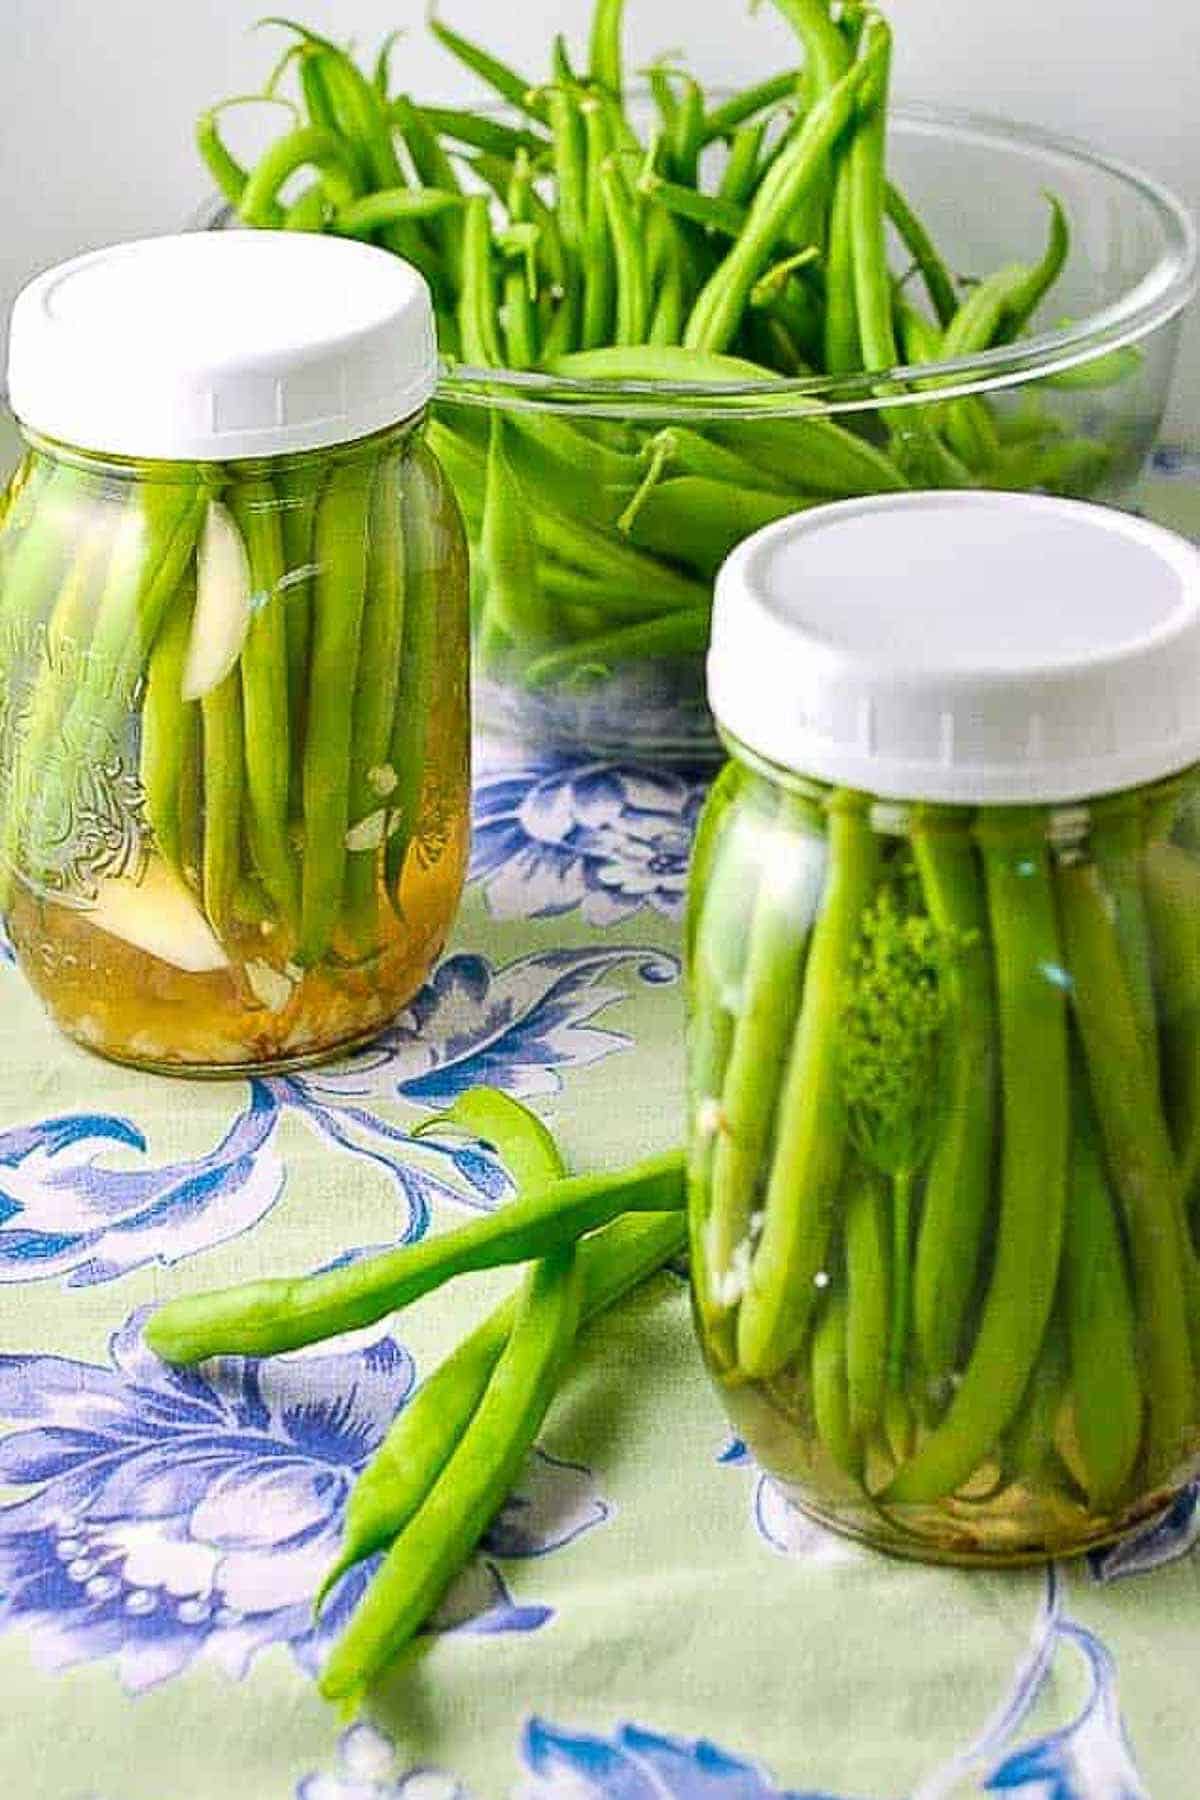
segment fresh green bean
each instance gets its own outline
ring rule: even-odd
[[[462,353],[467,362],[477,367],[499,367],[503,362],[493,282],[491,232],[487,203],[483,196],[473,195],[467,199],[464,210],[461,285],[458,316]]]
[[[623,89],[623,65],[621,41],[623,22],[624,0],[596,0],[592,21],[589,50],[589,78],[606,89],[615,99],[620,100]]]
[[[825,418],[818,415],[783,420],[759,420],[713,425],[713,436],[767,474],[802,491],[832,497],[903,491],[909,484],[888,454]]]
[[[239,206],[240,216],[247,225],[258,227],[268,226],[275,222],[280,190],[298,169],[311,166],[316,167],[334,209],[349,207],[358,197],[357,173],[338,136],[319,127],[303,125],[277,141],[267,150],[247,181]]]
[[[745,227],[748,216],[746,207],[721,195],[706,194],[668,179],[652,170],[646,170],[639,178],[639,191],[674,215],[704,226],[708,230],[736,239]]]
[[[282,584],[286,571],[278,496],[269,476],[242,478],[231,483],[227,503],[245,546],[251,582],[250,618],[241,652],[242,715],[245,738],[245,795],[250,843],[258,872],[284,923],[294,931],[299,917],[299,882],[288,831],[291,754],[288,733],[289,708],[287,634]]]
[[[706,144],[723,137],[730,137],[745,121],[783,101],[799,98],[802,92],[804,73],[800,68],[776,75],[743,90],[706,113],[701,140]]]
[[[481,114],[464,110],[423,104],[420,108],[421,116],[433,131],[455,143],[485,151],[497,156],[513,160],[522,149],[531,157],[543,157],[549,150],[549,139],[541,132],[514,127]]]
[[[569,83],[559,82],[549,91],[549,103],[558,223],[564,257],[564,292],[560,304],[561,336],[554,341],[559,348],[576,348],[580,338],[583,308],[583,264],[587,235],[587,137],[578,91]]]
[[[341,1574],[352,1565],[388,1543],[403,1530],[437,1480],[478,1407],[495,1364],[511,1334],[517,1310],[515,1295],[501,1304],[424,1383],[389,1430],[378,1452],[356,1483],[347,1506],[342,1547],[337,1561],[325,1578],[314,1604],[318,1607]],[[578,1245],[578,1258],[583,1285],[582,1318],[586,1324],[615,1304],[684,1248],[685,1228],[681,1213],[622,1216]],[[512,1132],[506,1134],[504,1154],[511,1167]]]
[[[710,579],[733,548],[752,532],[803,507],[804,501],[796,496],[759,489],[743,489],[703,477],[684,475],[669,478],[647,488],[624,528],[637,546],[664,556],[675,556]]]
[[[249,172],[229,151],[220,135],[217,120],[224,106],[216,106],[201,113],[196,122],[195,132],[196,146],[209,172],[225,200],[236,209],[240,209],[249,179]],[[280,223],[281,214],[277,206],[272,213],[269,222]]]
[[[429,220],[462,209],[464,201],[460,194],[447,190],[396,188],[372,193],[342,206],[333,216],[333,229],[339,235],[355,238],[368,238],[381,229],[401,221]]]
[[[663,1212],[684,1206],[684,1155],[672,1150],[611,1173],[570,1177],[551,1183],[455,1230],[304,1278],[263,1281],[170,1302],[153,1315],[146,1338],[156,1353],[175,1364],[191,1365],[215,1354],[273,1355],[380,1320],[458,1275],[544,1257],[627,1212]]]
[[[457,60],[514,107],[541,124],[547,119],[547,100],[545,94],[509,67],[440,21],[435,14],[429,18],[429,29],[440,44]]]
[[[717,199],[743,209],[751,201],[760,173],[760,159],[766,132],[766,122],[761,122],[737,127],[730,138],[728,158],[717,191]]]
[[[480,573],[483,586],[485,613],[521,646],[535,649],[555,639],[553,616],[540,585],[537,544],[531,528],[528,505],[506,451],[507,426],[504,416],[498,409],[492,414],[485,503],[480,538]]]
[[[854,303],[863,365],[874,372],[894,368],[899,361],[892,321],[891,291],[884,234],[884,151],[892,34],[883,19],[873,15],[864,30],[861,67],[868,71],[856,99],[860,117],[845,158],[849,192],[849,232],[852,248]]]
[[[946,329],[958,310],[958,300],[953,280],[928,231],[899,188],[889,181],[885,189],[886,212],[920,272],[940,326]]]
[[[712,352],[724,351],[734,337],[751,291],[804,194],[851,118],[866,64],[858,64],[812,107],[795,139],[780,154],[766,172],[755,195],[743,231],[698,298],[689,319],[684,341],[687,347]]]
[[[650,299],[641,223],[626,177],[616,157],[610,157],[600,167],[599,180],[613,253],[616,279],[616,306],[614,340],[617,345],[639,345],[645,341],[649,322]]]
[[[607,631],[591,639],[567,645],[540,655],[530,663],[524,674],[525,686],[534,689],[567,680],[577,681],[605,677],[616,667],[645,659],[695,656],[705,648],[709,636],[710,610],[708,605],[695,611],[671,611],[648,620]]]
[[[610,341],[614,318],[615,270],[613,247],[600,173],[613,149],[607,114],[598,96],[588,94],[581,103],[585,134],[587,175],[583,238],[584,294],[580,341],[585,350]]]
[[[836,172],[829,221],[826,259],[827,287],[823,347],[826,371],[832,375],[848,374],[861,367],[860,334],[855,288],[852,218],[854,199],[849,160],[845,158]]]
[[[454,1575],[468,1558],[514,1482],[547,1411],[578,1328],[581,1283],[573,1244],[540,1261],[528,1275],[512,1332],[475,1413],[434,1488],[394,1544],[322,1671],[319,1688],[327,1699],[344,1699],[361,1693],[420,1628]]]
[[[1058,1280],[1065,1211],[1069,1138],[1069,1096],[1066,1000],[1057,974],[1062,962],[1043,812],[1006,807],[981,814],[976,828],[984,863],[994,956],[1004,1124],[1000,1208],[993,1263],[981,1318],[966,1368],[944,1417],[897,1473],[883,1497],[886,1504],[928,1503],[958,1489],[997,1445],[1016,1414],[1045,1333]]]
[[[538,232],[531,218],[532,173],[528,156],[521,151],[517,156],[507,198],[511,241],[503,246],[508,262],[503,277],[503,301],[501,310],[506,366],[520,369],[532,367],[541,359],[538,340],[536,251]]]
[[[775,1129],[775,1150],[765,1198],[763,1229],[751,1265],[749,1281],[738,1319],[738,1364],[749,1378],[770,1379],[797,1353],[807,1332],[828,1246],[832,1204],[841,1180],[846,1136],[840,1074],[841,985],[878,873],[879,849],[869,823],[868,804],[862,796],[838,790],[828,802],[828,860],[826,882],[809,949],[803,1000],[784,1076]]]
[[[459,1094],[448,1109],[421,1122],[412,1135],[422,1137],[451,1126],[488,1142],[500,1155],[519,1192],[543,1186],[566,1175],[567,1171],[554,1136],[539,1116],[507,1093],[482,1085]]]
[[[306,734],[303,763],[304,854],[298,960],[305,965],[319,962],[329,950],[341,902],[347,858],[346,836],[350,821],[350,770],[353,694],[346,672],[355,667],[366,592],[369,473],[360,456],[333,467],[317,507],[314,530],[314,578]]]
[[[286,208],[282,225],[284,231],[319,233],[326,229],[329,219],[330,211],[324,186],[320,181],[315,181],[306,188],[297,199]]]

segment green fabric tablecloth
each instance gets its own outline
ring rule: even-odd
[[[1007,1576],[930,1570],[891,1561],[828,1536],[776,1496],[727,1429],[694,1352],[682,1277],[664,1272],[595,1332],[508,1504],[421,1644],[353,1725],[318,1700],[312,1671],[361,1586],[352,1575],[315,1633],[306,1601],[331,1554],[350,1483],[415,1385],[507,1282],[466,1280],[383,1326],[292,1357],[171,1374],[141,1344],[145,1313],[163,1297],[265,1273],[319,1268],[353,1248],[443,1228],[503,1199],[506,1176],[484,1147],[411,1134],[465,1086],[488,1080],[539,1107],[580,1169],[615,1163],[679,1141],[683,1122],[679,925],[688,845],[703,788],[684,775],[480,746],[472,878],[451,949],[418,1001],[377,1047],[329,1070],[247,1083],[189,1084],[145,1077],[96,1062],[59,1039],[0,948],[0,1659],[2,1791],[34,1800],[412,1800],[563,1795],[578,1800],[892,1800],[1003,1793],[1027,1800],[1190,1800],[1197,1792],[1200,1501],[1191,1490],[1152,1529],[1089,1562]],[[1161,453],[1147,495],[1155,515],[1200,529],[1200,464]]]

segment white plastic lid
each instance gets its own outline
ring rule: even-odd
[[[928,492],[846,501],[789,517],[753,535],[733,552],[718,575],[708,670],[709,700],[719,723],[752,751],[791,770],[889,798],[984,804],[1072,800],[1108,793],[1168,775],[1200,760],[1200,551],[1173,532],[1109,508],[1045,497],[989,492]]]
[[[355,440],[409,417],[429,400],[437,377],[436,341],[430,293],[420,273],[388,252],[356,242],[308,234],[236,231],[169,236],[117,245],[71,260],[36,277],[17,297],[12,316],[8,370],[10,403],[20,422],[45,436],[84,449],[150,459],[215,461],[312,449]]]

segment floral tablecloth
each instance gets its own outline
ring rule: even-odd
[[[2,1792],[30,1800],[543,1800],[926,1800],[1000,1793],[1036,1800],[1190,1800],[1197,1794],[1200,1505],[1193,1489],[1151,1530],[1082,1564],[1006,1576],[907,1567],[829,1537],[778,1497],[727,1430],[693,1353],[682,1277],[664,1272],[597,1330],[505,1509],[419,1647],[357,1723],[340,1722],[316,1697],[312,1673],[362,1585],[350,1577],[317,1630],[306,1602],[333,1549],[349,1487],[390,1421],[440,1355],[505,1285],[497,1276],[460,1284],[386,1325],[301,1354],[171,1373],[143,1347],[142,1324],[157,1300],[203,1285],[325,1265],[354,1247],[416,1237],[504,1200],[507,1176],[484,1147],[413,1137],[413,1127],[471,1083],[492,1082],[541,1107],[578,1167],[598,1167],[669,1145],[682,1131],[679,921],[699,779],[483,745],[478,760],[473,873],[452,949],[406,1015],[376,1046],[329,1070],[242,1083],[195,1085],[142,1077],[95,1061],[57,1038],[0,947],[0,1658]],[[1200,463],[1160,453],[1147,501],[1158,516],[1200,526]]]

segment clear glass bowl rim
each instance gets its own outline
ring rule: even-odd
[[[966,393],[987,391],[1059,374],[1136,343],[1176,318],[1200,286],[1200,253],[1195,222],[1182,202],[1156,178],[1077,139],[989,114],[909,102],[893,108],[891,128],[952,139],[966,137],[1004,152],[1036,150],[1110,177],[1155,214],[1165,245],[1154,266],[1117,300],[1067,325],[968,357],[845,377],[814,376],[795,379],[712,384],[603,378],[582,380],[543,373],[444,364],[435,399],[461,405],[599,416],[658,415],[676,404],[693,416],[704,416],[706,404],[723,417],[787,416],[791,399],[796,411],[851,412],[879,408],[883,388],[888,387],[886,405],[927,404]]]

